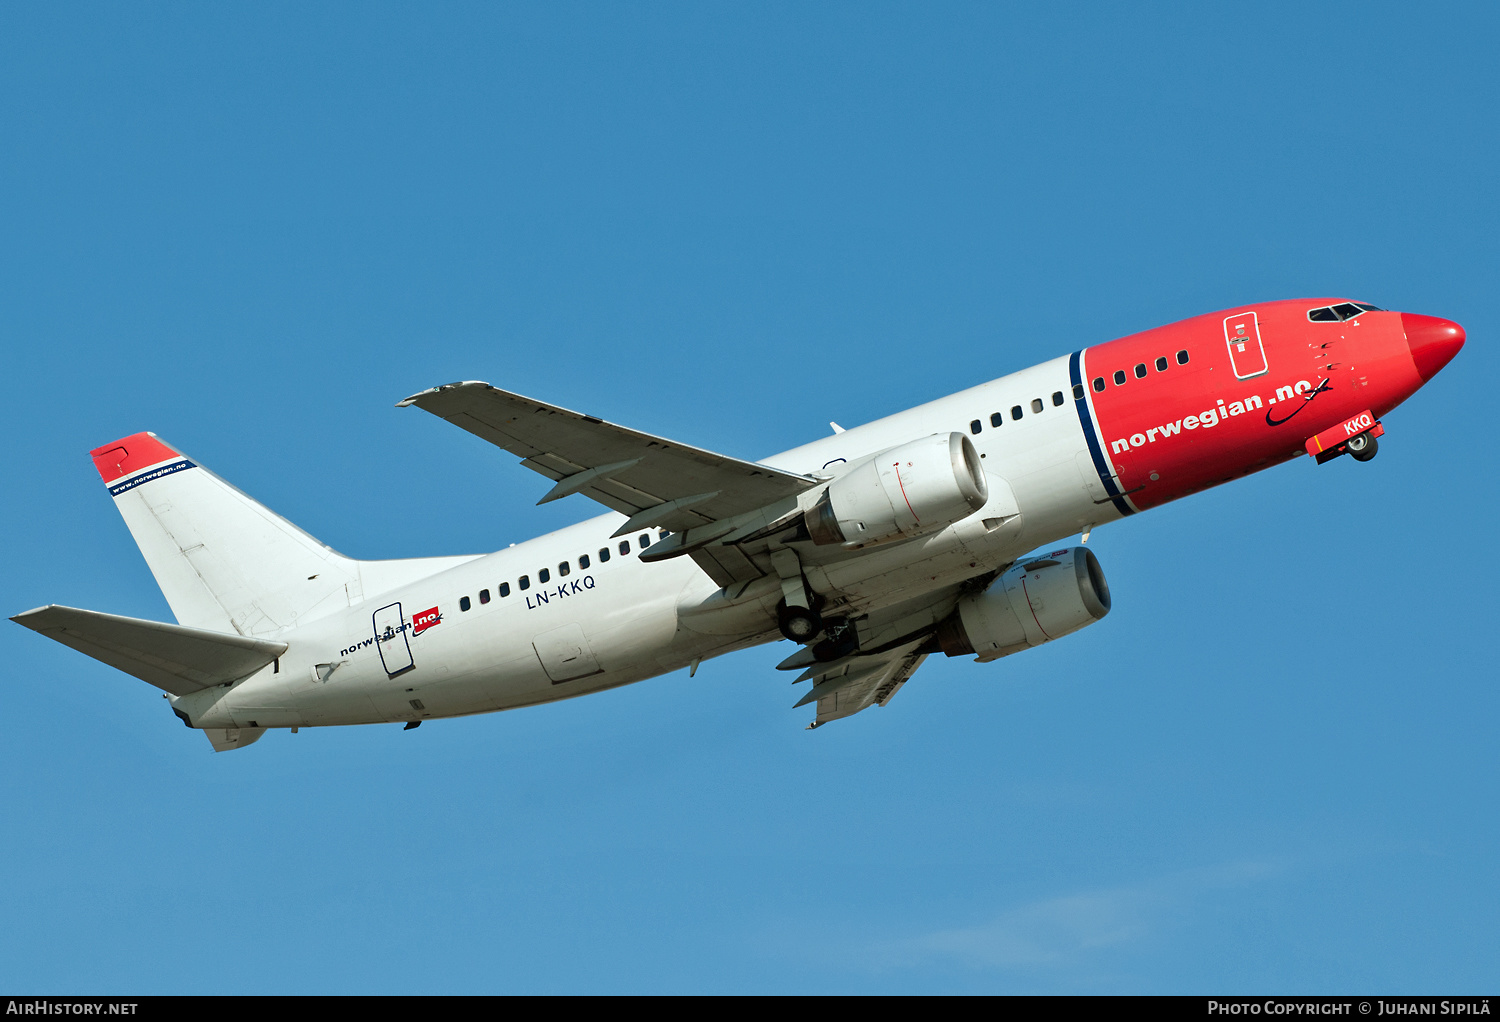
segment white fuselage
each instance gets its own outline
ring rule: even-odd
[[[577,696],[670,672],[730,651],[778,638],[770,587],[740,587],[737,595],[724,592],[688,557],[643,564],[639,534],[628,536],[629,554],[622,555],[613,534],[624,516],[611,513],[475,559],[277,635],[289,647],[279,660],[246,680],[172,700],[199,727],[281,727],[409,721],[494,711]],[[984,459],[990,502],[979,512],[940,532],[807,566],[806,577],[814,592],[839,593],[845,613],[862,614],[899,604],[999,568],[1023,553],[1121,515],[1103,496],[1072,397],[1066,356],[766,459],[766,464],[797,473],[837,474],[839,465],[923,436],[957,431],[968,435]],[[441,621],[378,641],[379,609],[401,604],[385,618],[399,622],[440,607]]]

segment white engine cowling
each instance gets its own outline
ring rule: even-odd
[[[1097,560],[1088,548],[1080,546],[1033,557],[1003,573],[982,592],[961,598],[954,614],[938,628],[937,640],[947,656],[976,654],[981,661],[996,659],[1064,636],[1105,617],[1111,606],[1107,583]]]
[[[988,486],[978,454],[967,436],[956,432],[915,440],[860,461],[830,483],[806,517],[808,532],[814,543],[860,545],[921,535],[945,528],[979,510],[988,501]]]

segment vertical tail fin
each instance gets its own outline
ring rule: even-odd
[[[429,558],[395,561],[358,561],[337,553],[149,433],[139,433],[91,451],[92,458],[180,625],[264,637],[347,607],[390,588],[429,575],[472,558],[466,557]]]

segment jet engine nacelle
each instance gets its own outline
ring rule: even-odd
[[[936,637],[943,652],[950,657],[976,653],[980,661],[996,659],[1062,637],[1105,617],[1111,606],[1109,590],[1098,561],[1088,548],[1080,546],[1033,557],[1003,573],[983,591],[961,598],[953,615],[940,624]]]
[[[916,536],[944,529],[980,509],[988,499],[988,486],[978,453],[966,435],[955,432],[912,441],[857,462],[829,484],[805,519],[813,543],[860,545]]]

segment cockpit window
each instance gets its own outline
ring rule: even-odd
[[[1381,311],[1387,311],[1366,303],[1342,303],[1334,306],[1312,309],[1307,312],[1308,319],[1313,322],[1336,322],[1348,320],[1356,317],[1364,312]]]

